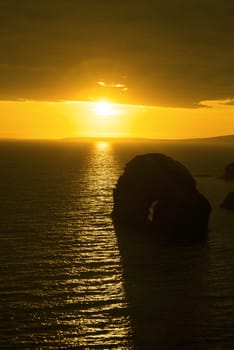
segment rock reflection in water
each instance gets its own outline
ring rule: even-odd
[[[117,234],[124,267],[125,285],[132,318],[135,340],[138,349],[179,349],[183,348],[196,349],[208,349],[204,346],[206,331],[205,331],[208,314],[207,281],[206,275],[207,273],[207,246],[187,247],[165,246],[156,241],[145,232],[131,232],[117,229]]]

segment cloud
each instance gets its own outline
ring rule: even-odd
[[[124,94],[116,94],[116,102],[169,106],[198,107],[200,101],[233,98],[234,92],[234,82],[232,78],[234,73],[234,47],[233,43],[234,33],[233,21],[234,13],[234,3],[230,0],[221,3],[216,0],[180,0],[156,1],[152,0],[138,1],[127,0],[120,2],[103,0],[84,2],[73,0],[40,1],[32,0],[2,0],[0,4],[0,20],[1,24],[0,41],[0,99],[30,98],[35,99],[87,99],[94,94],[94,87],[100,79],[114,85],[122,84],[121,77],[128,76],[123,83]],[[110,92],[112,98],[114,93]]]
[[[199,104],[199,106],[209,108],[214,108],[219,109],[221,108],[223,110],[229,108],[230,106],[234,106],[234,99],[223,99],[219,100],[209,100],[201,101]]]
[[[127,92],[128,90],[128,86],[127,88],[126,84],[120,83],[110,83],[102,81],[99,81],[97,82],[98,86],[99,86],[105,89],[105,90],[108,89],[117,89],[123,92]]]

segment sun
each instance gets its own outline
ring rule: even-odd
[[[107,117],[113,115],[115,112],[111,103],[107,102],[97,102],[95,105],[95,106],[94,110],[96,114],[103,117]]]

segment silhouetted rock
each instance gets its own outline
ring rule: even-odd
[[[230,191],[232,192],[228,193],[223,202],[220,206],[222,208],[224,208],[230,210],[234,210],[234,191]]]
[[[114,224],[118,227],[128,227],[135,230],[148,229],[153,230],[158,238],[167,239],[177,243],[189,244],[201,242],[207,238],[208,224],[211,208],[208,201],[196,188],[196,182],[188,170],[180,163],[167,156],[160,154],[146,154],[137,156],[127,164],[124,173],[119,179],[113,193],[114,200],[113,217]]]
[[[225,168],[225,173],[224,178],[227,180],[233,180],[234,182],[234,163],[232,163],[228,164]]]

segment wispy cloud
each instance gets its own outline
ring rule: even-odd
[[[119,89],[124,92],[128,91],[128,87],[124,84],[120,83],[107,83],[103,81],[98,81],[97,84],[102,87],[105,88],[114,88]]]

